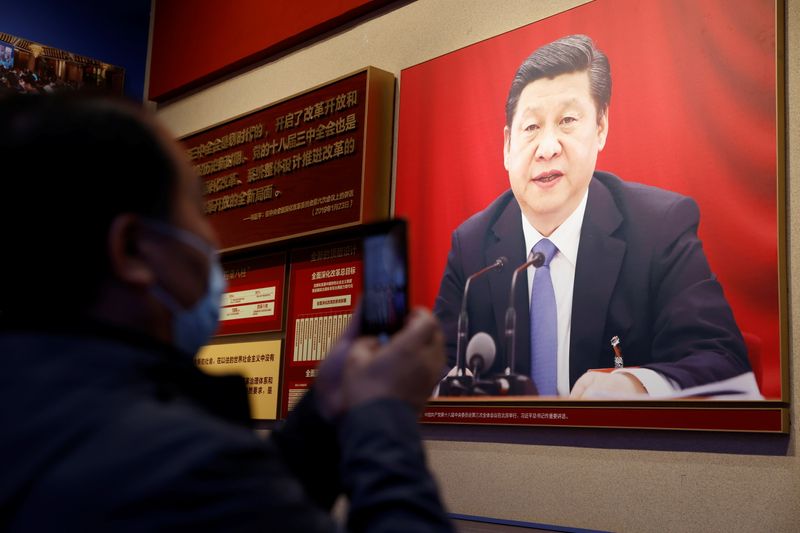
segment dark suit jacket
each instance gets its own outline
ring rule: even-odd
[[[596,172],[590,184],[579,245],[575,275],[570,340],[570,387],[588,369],[614,367],[610,338],[620,336],[626,366],[644,366],[660,372],[684,388],[729,378],[750,371],[745,345],[721,287],[709,267],[697,235],[700,213],[694,200],[662,189],[623,181],[610,173]],[[505,255],[509,260],[508,266],[472,282],[468,298],[469,336],[483,330],[495,338],[499,354],[492,369],[498,371],[505,367],[504,322],[512,271],[527,260],[519,206],[510,190],[455,229],[446,268],[434,309],[445,329],[450,363],[454,366],[457,322],[466,277]],[[516,354],[517,372],[528,375],[530,368],[530,344],[527,277],[521,274],[517,282],[516,301],[517,317]]]
[[[400,400],[380,400],[355,408],[334,425],[320,417],[312,389],[266,442],[252,432],[244,383],[238,376],[214,377],[203,374],[189,360],[165,346],[144,340],[142,336],[118,331],[68,328],[69,333],[0,331],[0,351],[4,363],[0,381],[0,426],[4,429],[0,447],[0,531],[301,531],[341,531],[327,511],[342,490],[349,496],[348,531],[452,531],[431,476],[427,469],[415,412]]]

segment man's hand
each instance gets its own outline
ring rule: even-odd
[[[320,373],[316,383],[321,412],[328,418],[335,418],[355,406],[380,398],[395,398],[408,402],[416,411],[421,412],[437,381],[445,361],[442,332],[438,322],[428,310],[417,309],[410,315],[404,328],[393,336],[383,345],[374,337],[357,337],[358,314],[354,315],[351,325],[336,344],[320,367]]]
[[[633,394],[647,394],[647,391],[639,380],[634,376],[630,374],[622,372],[612,373],[588,371],[577,380],[569,396],[570,399],[580,399],[586,397],[591,398],[594,393],[600,393],[606,397],[611,397],[615,394],[622,396],[627,396]]]

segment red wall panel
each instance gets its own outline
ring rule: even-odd
[[[364,14],[390,4],[393,0],[301,0],[287,1],[229,0],[222,2],[211,0],[159,0],[155,7],[149,86],[149,99],[162,101],[215,78],[289,48],[352,20]]]

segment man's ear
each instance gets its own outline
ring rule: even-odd
[[[117,279],[127,284],[143,287],[148,286],[155,282],[155,274],[151,267],[141,254],[141,226],[138,215],[125,213],[115,217],[110,225],[108,233],[108,256],[112,274]]]
[[[505,126],[503,131],[504,139],[503,157],[505,170],[509,171],[510,164],[509,160],[510,146],[510,130],[508,126]]]
[[[602,151],[605,145],[608,133],[609,121],[609,111],[607,107],[606,109],[600,117],[598,124],[598,151]]]

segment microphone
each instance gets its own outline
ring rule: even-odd
[[[468,345],[466,351],[466,357],[471,371],[476,382],[480,380],[480,374],[485,370],[491,367],[494,361],[496,353],[496,348],[495,343],[489,334],[482,332],[478,332],[473,336]]]
[[[510,375],[516,371],[516,361],[515,346],[516,326],[515,291],[516,282],[518,274],[531,266],[538,268],[544,264],[545,260],[545,256],[540,252],[535,252],[530,255],[529,260],[524,263],[514,270],[510,287],[509,302],[505,319],[506,331],[505,329],[507,366],[505,372],[506,375]]]
[[[492,271],[500,271],[508,261],[506,257],[500,256],[493,263],[474,273],[467,278],[464,288],[457,327],[457,335],[456,358],[457,376],[464,376],[466,361],[464,355],[465,341],[468,331],[468,319],[467,306],[469,289],[472,281]]]
[[[466,348],[466,358],[472,376],[448,376],[440,383],[439,392],[441,396],[492,396],[531,395],[535,394],[535,388],[527,376],[505,375],[490,376],[486,379],[481,379],[481,374],[493,365],[496,354],[496,344],[490,335],[484,332],[478,332],[472,338]]]
[[[466,280],[462,296],[461,306],[457,324],[456,363],[454,375],[449,374],[440,383],[439,393],[443,395],[471,395],[475,381],[473,376],[468,376],[466,372],[466,360],[464,352],[466,345],[466,339],[468,331],[468,317],[467,308],[469,289],[473,280],[490,272],[500,270],[509,262],[506,257],[500,256],[491,264],[470,275]],[[488,368],[484,361],[484,366],[481,370]],[[494,349],[492,355],[492,362],[494,358]],[[489,365],[493,364],[490,360]]]

